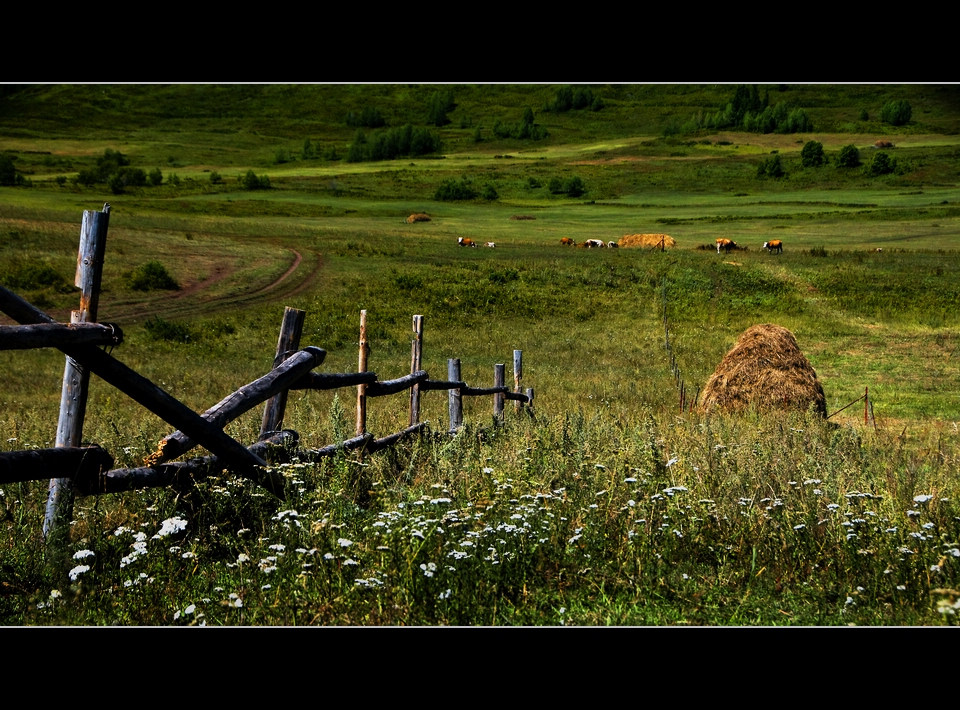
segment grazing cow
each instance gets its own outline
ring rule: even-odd
[[[598,239],[588,239],[582,244],[586,248],[603,248],[607,246],[602,240]]]
[[[495,248],[495,246],[496,246],[494,242],[486,242],[485,245],[485,247],[490,248]]]
[[[460,237],[458,240],[458,245],[465,247],[476,247],[475,241],[469,238]]]
[[[607,247],[610,248],[618,248],[618,243],[614,241],[608,241],[607,243]]]
[[[736,248],[736,243],[730,239],[724,238],[716,238],[717,253],[719,254],[722,250],[728,253],[733,249]]]
[[[883,249],[880,247],[879,247],[875,249],[876,253],[882,253]]]
[[[560,241],[560,244],[566,246],[574,246],[576,245],[575,241],[571,238],[567,237],[563,237]]]
[[[768,250],[769,252],[773,252],[782,253],[782,240],[772,240],[764,243],[763,248]]]

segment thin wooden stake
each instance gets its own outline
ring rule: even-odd
[[[360,332],[359,343],[358,372],[366,372],[369,352],[369,347],[367,341],[366,322],[367,310],[361,310],[360,315]],[[366,433],[366,384],[358,384],[357,389],[356,430],[356,435],[360,436]]]
[[[869,402],[868,391],[868,387],[865,387],[864,402],[864,425],[868,425],[868,410]]]
[[[107,202],[102,211],[84,211],[74,284],[81,289],[79,310],[71,312],[71,323],[96,323],[110,206]],[[77,447],[81,444],[83,423],[87,401],[90,370],[68,355],[66,359],[62,385],[60,410],[55,445],[59,447]],[[42,533],[49,544],[58,545],[56,538],[61,538],[72,516],[73,500],[73,481],[68,478],[54,478],[49,481],[48,496]]]
[[[413,315],[413,327],[414,337],[412,342],[411,365],[411,375],[421,370],[423,337],[423,315]],[[409,425],[413,426],[419,422],[420,410],[420,388],[419,384],[415,384],[411,387],[410,394],[410,410]]]
[[[455,433],[462,426],[463,414],[462,395],[459,388],[452,388],[448,390],[449,428],[449,433]],[[455,358],[448,359],[448,380],[451,382],[460,382],[460,360]]]
[[[514,391],[517,393],[522,393],[521,387],[522,377],[522,350],[513,350],[513,357],[514,383]],[[522,406],[522,402],[515,400],[515,411],[519,412]]]

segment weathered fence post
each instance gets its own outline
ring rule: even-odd
[[[275,368],[282,364],[290,355],[298,350],[306,313],[302,310],[286,307],[284,313],[273,366]],[[280,429],[285,412],[288,395],[288,391],[284,390],[271,397],[265,404],[260,433],[261,440]]]
[[[369,351],[369,347],[367,342],[366,323],[367,310],[361,310],[360,315],[360,330],[359,345],[358,372],[366,372]],[[366,433],[366,384],[358,384],[357,389],[356,428],[356,435],[360,436]]]
[[[462,395],[459,388],[453,388],[448,391],[449,427],[449,432],[454,433],[462,426],[463,414]],[[461,377],[460,360],[456,358],[452,358],[448,360],[448,380],[451,382],[461,382]]]
[[[864,425],[866,426],[868,423],[868,412],[869,404],[868,387],[865,387],[864,400]]]
[[[110,207],[109,203],[105,203],[102,211],[84,211],[83,216],[75,279],[75,285],[81,289],[80,309],[72,312],[71,323],[89,323],[96,322]],[[66,359],[62,387],[60,410],[55,445],[59,447],[75,447],[80,445],[88,393],[90,370],[68,355]],[[73,494],[73,481],[67,477],[50,479],[43,529],[43,534],[49,545],[57,545],[72,516]]]
[[[503,393],[499,392],[494,394],[493,400],[494,404],[494,410],[493,414],[495,423],[499,423],[503,421],[504,411],[504,404],[505,398]],[[505,387],[505,364],[495,364],[494,369],[494,388]]]
[[[421,370],[422,355],[423,333],[423,315],[413,315],[413,327],[414,337],[412,343],[411,368],[411,375]],[[420,404],[420,388],[419,384],[415,384],[411,387],[410,396],[410,412],[409,425],[412,426],[419,422]]]
[[[522,375],[522,350],[513,350],[513,357],[514,383],[514,391],[517,393],[522,393],[521,387]],[[521,400],[515,400],[515,409],[518,413],[522,405]]]

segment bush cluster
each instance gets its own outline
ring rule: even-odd
[[[129,280],[129,287],[136,291],[167,290],[179,290],[180,286],[160,261],[152,260],[137,267],[131,274]]]
[[[428,129],[407,124],[405,126],[376,132],[369,138],[359,129],[355,135],[348,152],[347,161],[353,162],[391,160],[399,158],[432,154],[442,151],[442,140]]]

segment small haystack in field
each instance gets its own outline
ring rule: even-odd
[[[706,384],[701,396],[700,409],[705,412],[737,412],[752,408],[760,410],[795,410],[806,411],[811,408],[823,417],[827,416],[825,395],[815,371],[801,351],[794,336],[789,330],[775,324],[763,324],[750,327],[738,339],[734,346],[725,356]]]
[[[425,213],[413,213],[406,218],[406,222],[411,224],[417,222],[425,222],[430,221],[431,218]]]
[[[677,244],[673,238],[665,234],[649,233],[651,234],[636,234],[624,235],[618,242],[618,246],[628,248],[634,247],[663,249],[673,247]]]

